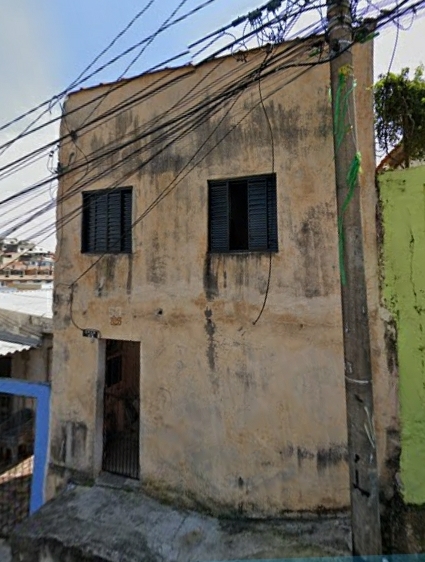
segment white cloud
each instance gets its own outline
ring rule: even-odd
[[[403,67],[416,68],[421,62],[425,63],[425,56],[422,49],[418,48],[422,43],[425,30],[425,17],[422,11],[421,16],[415,19],[411,27],[407,30],[399,29],[397,41],[397,29],[394,24],[390,24],[387,28],[382,31],[375,41],[375,76],[387,72],[392,58],[391,70],[398,73]],[[408,18],[405,23],[409,23]]]
[[[56,58],[54,45],[49,45],[48,30],[43,14],[37,11],[36,3],[26,0],[19,2],[4,2],[0,24],[0,54],[2,78],[2,85],[0,89],[1,125],[18,116],[55,94],[55,70]],[[48,176],[47,156],[39,161],[6,178],[0,179],[0,199],[7,197],[32,184]],[[51,125],[41,131],[17,142],[0,157],[0,168],[55,139],[58,134],[58,125]],[[45,201],[50,201],[50,195],[47,188],[37,199],[27,197],[23,200],[3,207],[0,214],[0,233],[4,232],[6,226],[10,226],[14,218],[18,217]],[[37,114],[36,114],[0,132],[0,146],[9,141],[21,132]],[[52,114],[45,115],[44,122],[57,114],[57,110]],[[54,237],[46,243],[51,248],[54,244]]]

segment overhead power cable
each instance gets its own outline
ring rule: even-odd
[[[150,43],[159,35],[167,30],[171,27],[185,20],[217,0],[207,0],[185,14],[165,24],[158,30],[118,55],[79,81],[74,81],[72,87],[77,87],[133,51],[142,46]],[[204,43],[206,38],[221,35],[233,27],[236,27],[251,19],[253,12],[250,12],[237,18],[225,26],[191,44],[188,49],[192,49]],[[62,98],[68,93],[69,87],[52,99],[45,102],[33,110],[31,110],[0,127],[0,131],[19,121],[24,117],[47,104],[50,106],[58,99]],[[12,144],[18,139],[34,133],[54,122],[58,121],[61,117],[56,117],[39,126],[19,135],[0,146],[0,151]],[[276,0],[271,0],[255,10],[255,13],[270,9],[270,6],[276,5]],[[183,56],[190,54],[190,50],[185,50],[176,57],[173,57],[174,60]],[[299,9],[303,12],[313,9],[317,9],[317,6],[313,8],[305,5]],[[166,63],[161,63],[146,71],[147,72],[155,70]],[[201,50],[197,52],[194,56],[199,55],[205,49],[205,45]],[[220,49],[216,54],[211,56],[216,56],[224,50]],[[300,0],[296,0],[293,4],[300,3]],[[122,86],[117,84],[117,88]]]
[[[191,119],[189,114],[181,116],[183,117],[179,120],[181,124],[176,128],[174,134],[168,126],[163,134],[164,140],[168,139],[168,145],[172,145],[180,128],[183,132],[179,137],[192,130],[195,122]],[[75,191],[71,188],[67,194],[62,198],[60,198],[58,202],[68,199],[87,185],[87,186],[97,179],[100,179],[98,175],[96,178],[88,178],[84,183],[78,182]],[[113,172],[124,165],[126,161],[131,161],[135,155],[131,151],[125,159],[119,162],[112,168],[110,168],[108,174]],[[213,109],[222,105],[221,101],[217,101],[212,109],[208,107],[208,103],[202,114],[199,109],[202,117],[207,115],[211,116]],[[162,144],[162,136],[160,139],[156,138],[152,143],[145,146],[143,151],[148,151],[154,148],[156,143]],[[34,218],[40,216],[51,207],[52,209],[52,203],[46,205],[44,209],[34,214]],[[13,230],[17,229],[28,222],[30,221],[25,217],[21,222],[14,226]],[[134,139],[129,142],[127,146],[131,146],[132,144],[136,143],[138,139]],[[154,157],[161,152],[161,149],[152,156]],[[140,156],[141,152],[136,149]],[[148,131],[147,136],[151,133]],[[198,121],[200,119],[195,116]],[[57,228],[61,228],[59,224]]]
[[[100,58],[107,51],[114,45],[120,36],[121,36],[131,27],[132,23],[130,22],[126,29],[121,32],[113,40],[108,47],[97,56],[79,76],[76,80],[75,80],[66,88],[51,98],[39,104],[35,107],[20,115],[11,120],[0,127],[0,131],[4,130],[31,115],[44,107],[49,106],[49,108],[57,101],[66,96],[70,90],[79,86],[86,82],[109,66],[110,66],[156,36],[158,33],[149,35],[139,42],[107,62],[87,76],[83,76]],[[217,0],[208,0],[189,11],[168,24],[161,32],[161,33],[190,17]],[[149,6],[152,5],[150,1]],[[143,14],[139,12],[140,16]],[[146,11],[145,8],[142,12]]]
[[[126,178],[121,177],[117,183],[117,186],[120,182],[122,186],[122,181],[125,181]],[[133,174],[134,174],[135,170],[133,168],[128,174],[129,176]],[[77,213],[78,215],[81,210],[81,207],[77,209]],[[116,185],[110,185],[109,188],[112,188],[117,187]],[[70,221],[71,219],[76,217],[69,217]],[[277,89],[279,89],[282,87],[280,86],[279,85]],[[313,66],[312,62],[311,64],[310,62],[310,66]],[[270,72],[270,76],[274,73]],[[294,68],[297,65],[293,65]],[[157,154],[153,156],[156,157],[157,155]]]
[[[310,66],[314,66],[310,64],[309,66],[312,67]]]
[[[44,147],[41,148],[48,148],[48,146]],[[272,3],[268,3],[269,5]],[[9,166],[12,164],[7,165]],[[234,21],[233,24],[235,23]],[[55,142],[57,142],[56,140]]]
[[[34,119],[31,123],[27,125],[22,132],[0,150],[0,157],[17,141],[25,136],[27,132],[49,112],[51,112],[54,103],[60,101],[66,94],[68,92],[79,84],[79,82],[83,77],[101,57],[109,51],[113,46],[132,26],[150,7],[156,0],[150,0],[145,7],[136,14],[123,30],[120,31],[116,36],[94,59],[78,76],[63,92],[48,102],[44,102],[44,104],[38,106],[40,109],[46,105],[49,106],[45,110]],[[32,112],[26,112],[26,117]],[[3,128],[5,127],[0,127],[0,132]]]
[[[109,153],[112,154],[129,146],[162,130],[167,134],[168,127],[172,125],[176,121],[170,120],[171,121],[160,123],[155,130],[146,126],[144,133],[136,136],[126,143],[112,145],[109,151],[103,149],[97,158],[89,160],[91,164],[98,159],[107,158]],[[191,108],[191,112],[194,111],[198,113],[208,106],[208,102],[203,101],[203,103],[196,105],[195,109]],[[2,205],[19,197],[29,192],[26,189],[25,193],[21,192],[3,200]],[[182,113],[178,118],[179,121],[186,121],[191,115],[187,113]],[[77,171],[79,167],[84,168],[86,164],[85,162],[80,165],[74,166],[69,170],[73,172]],[[40,187],[47,184],[51,179],[48,179],[35,186],[31,186],[29,189]],[[294,44],[284,52],[300,48],[299,44]],[[203,91],[196,95],[199,96],[203,99],[204,93]],[[223,59],[219,59],[215,64],[218,65],[222,63]],[[209,103],[211,103],[216,100],[210,98]],[[218,95],[229,95],[225,92]],[[193,105],[195,104],[195,100],[191,100]],[[243,87],[243,83],[242,85],[238,87]],[[69,173],[65,171],[64,174]],[[131,157],[132,153],[128,156]],[[232,87],[235,87],[234,83]],[[217,98],[218,101],[221,98]]]
[[[58,225],[58,229],[60,230],[61,229],[61,225]],[[78,212],[81,210],[79,209],[76,211]],[[120,182],[122,179],[124,178],[120,178]],[[156,155],[158,154],[154,155],[154,156],[158,156]],[[134,171],[130,172],[133,173],[133,172]],[[111,185],[110,187],[112,187]],[[72,220],[72,217],[71,218]]]
[[[50,148],[59,142],[64,140],[68,135],[66,134],[58,140],[58,139],[34,151],[25,157],[23,158],[33,158],[46,149]],[[116,112],[123,110],[131,104],[126,99],[125,103],[119,105],[111,109],[109,114],[112,118]],[[21,159],[18,160],[0,168],[0,172],[7,170],[14,166],[21,165]],[[105,116],[103,114],[86,124],[88,128],[91,124],[95,125],[98,120],[103,120]],[[142,100],[146,95],[144,92],[142,95],[138,96],[132,101],[135,104]],[[93,99],[73,111],[78,111],[82,109],[80,108],[91,104],[97,99]],[[251,37],[258,30],[255,30],[246,35],[247,38]],[[297,13],[291,14],[292,17],[296,17],[304,10],[302,10]],[[235,41],[227,45],[227,49],[232,47],[235,43]],[[67,115],[70,115],[74,112],[70,111]],[[125,85],[125,83],[121,83],[119,86]],[[241,38],[236,41],[237,44],[241,39]],[[193,72],[193,69],[187,72]],[[220,49],[220,52],[224,49]],[[181,80],[181,77],[177,78]]]
[[[422,3],[417,3],[420,4]]]
[[[419,2],[417,4],[419,5],[423,3]]]
[[[220,29],[219,31],[221,31],[228,28],[233,25],[238,24],[242,21],[250,17],[252,17],[252,13],[245,16],[244,16],[233,21],[232,23],[225,27]],[[323,6],[321,5],[315,5],[311,6],[307,6],[307,7],[303,9],[304,12],[311,9],[319,9]],[[227,48],[228,50],[229,46],[228,46],[216,51],[212,56],[211,54],[212,57],[216,56],[222,52]],[[270,2],[268,3],[261,8],[263,9],[270,9],[274,2]],[[385,12],[383,9],[384,6],[388,4],[388,2],[383,2],[382,4],[382,8],[380,8],[383,15],[387,14],[385,13],[390,13],[389,11]],[[43,125],[44,126],[48,126],[46,125],[50,123],[59,120],[59,117],[58,117]],[[152,71],[164,64],[165,64],[170,61],[166,61],[165,63],[162,63],[156,67],[152,69],[149,69]],[[191,47],[192,47],[197,44],[201,44],[203,40],[202,39],[197,42],[192,44]],[[254,30],[251,34],[251,35],[259,31],[261,31],[262,28],[261,28]],[[58,141],[57,140],[53,143],[49,145],[45,145],[42,149],[47,148]],[[116,88],[121,87],[126,84],[121,83],[116,85],[118,87]],[[398,5],[397,9],[398,8],[405,3],[406,3],[407,0],[405,0],[405,1]],[[180,57],[187,53],[183,52],[176,56]],[[36,128],[31,132],[35,132],[40,129]],[[417,5],[419,6],[422,3],[418,1]],[[197,7],[199,8],[194,9],[201,9],[203,5]],[[7,165],[12,167],[13,162]],[[240,41],[240,40],[236,40],[235,43],[241,42]],[[267,26],[269,22],[267,24],[263,26],[263,28]],[[213,34],[210,34],[206,37],[209,37]],[[366,15],[363,12],[362,16]],[[217,32],[214,33],[218,33],[218,30]],[[404,14],[399,14],[402,15]],[[92,102],[94,101],[93,99]]]

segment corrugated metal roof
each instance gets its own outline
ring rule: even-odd
[[[47,318],[53,318],[52,305],[53,291],[52,287],[35,290],[14,290],[1,287],[0,290],[0,309],[18,312],[36,316],[41,316]]]
[[[7,342],[3,341],[0,340],[0,356],[5,356],[13,354],[17,352],[21,352],[26,350],[31,349],[31,346],[12,343]]]

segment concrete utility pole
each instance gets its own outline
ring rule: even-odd
[[[382,551],[380,521],[379,490],[373,411],[373,393],[367,300],[359,187],[357,181],[352,197],[348,203],[349,183],[348,175],[358,150],[356,138],[355,105],[353,86],[353,59],[350,45],[352,41],[352,24],[349,0],[328,0],[328,32],[331,55],[331,83],[334,124],[334,136],[337,204],[339,218],[343,217],[342,230],[343,237],[341,283],[343,331],[349,463],[353,546],[353,555],[379,555]]]

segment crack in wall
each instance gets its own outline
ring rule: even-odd
[[[415,240],[413,232],[412,227],[410,227],[410,232],[409,249],[410,259],[409,263],[410,269],[410,282],[412,290],[414,297],[414,309],[419,317],[419,328],[421,335],[421,341],[423,341],[423,332],[424,332],[422,320],[422,313],[424,309],[420,306],[417,288],[414,278],[414,262],[415,244]],[[421,370],[424,375],[425,371],[425,347],[422,345],[417,348],[421,355]]]

